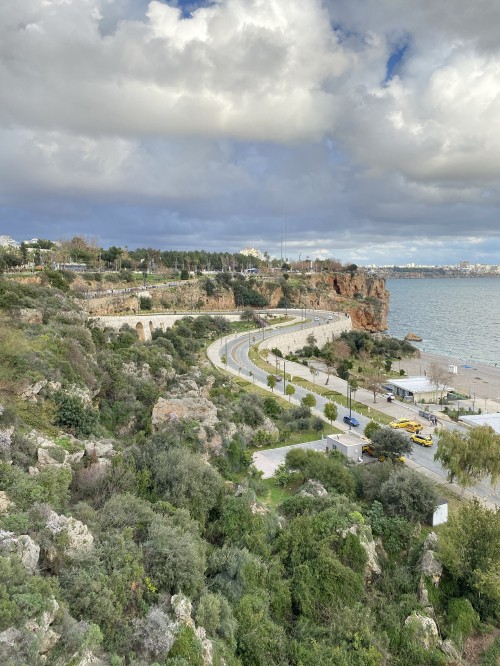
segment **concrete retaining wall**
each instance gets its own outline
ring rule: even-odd
[[[285,329],[279,338],[273,337],[263,341],[260,345],[261,349],[265,348],[270,349],[276,347],[280,349],[284,355],[292,353],[306,345],[308,336],[313,334],[316,340],[316,346],[321,347],[327,342],[335,338],[339,337],[342,332],[352,330],[352,323],[349,315],[341,315],[339,320],[326,323],[318,322],[318,326],[306,328],[287,333]]]

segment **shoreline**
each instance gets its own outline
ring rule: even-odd
[[[447,371],[450,365],[457,366],[457,374],[450,373],[449,384],[459,392],[475,397],[476,401],[480,400],[493,401],[497,406],[496,410],[493,405],[486,405],[484,411],[497,411],[500,407],[500,368],[483,363],[476,363],[472,361],[465,361],[461,358],[423,351],[420,351],[420,358],[404,358],[392,364],[394,370],[404,369],[407,376],[420,376],[426,374],[433,362]]]

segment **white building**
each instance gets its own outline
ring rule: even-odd
[[[390,390],[398,397],[413,402],[432,401],[436,401],[449,392],[453,390],[451,386],[441,385],[437,386],[430,381],[426,376],[415,376],[406,378],[394,379],[390,379],[383,385]]]
[[[472,426],[478,426],[487,425],[491,427],[495,432],[495,433],[500,434],[500,413],[494,413],[492,414],[468,415],[460,416],[459,420],[467,425]]]
[[[337,450],[351,460],[358,462],[362,460],[362,447],[364,440],[359,436],[348,433],[343,433],[336,435],[327,435],[326,445],[328,450]]]

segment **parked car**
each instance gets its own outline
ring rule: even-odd
[[[355,417],[347,415],[343,417],[343,422],[353,427],[357,427],[361,424],[360,423]]]
[[[422,430],[423,426],[418,422],[414,421],[410,421],[405,425],[405,429],[409,432],[415,433],[419,433]]]
[[[407,418],[401,418],[394,421],[389,424],[391,428],[396,429],[401,429],[406,428],[407,424],[411,422],[411,420]]]
[[[314,317],[314,321],[320,321],[320,318],[318,317]]]
[[[371,445],[363,445],[362,448],[362,452],[367,454],[373,457],[376,457],[375,448]],[[399,456],[395,458],[395,462],[404,463],[405,461],[405,457],[403,456]],[[384,462],[386,457],[382,455],[382,456],[377,457],[379,461]]]
[[[283,378],[280,376],[275,376],[276,381],[279,382],[283,381]]]
[[[414,442],[423,446],[428,447],[432,446],[433,442],[432,437],[429,435],[423,435],[419,433],[415,433],[410,436],[410,440]]]

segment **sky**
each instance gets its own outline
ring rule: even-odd
[[[359,264],[453,264],[461,261],[500,264],[500,53],[498,0],[418,0],[184,0],[5,0],[0,5],[0,232],[21,240],[35,237],[59,240],[82,234],[102,245],[234,252],[249,245],[279,256],[285,226],[288,258],[334,258]]]

